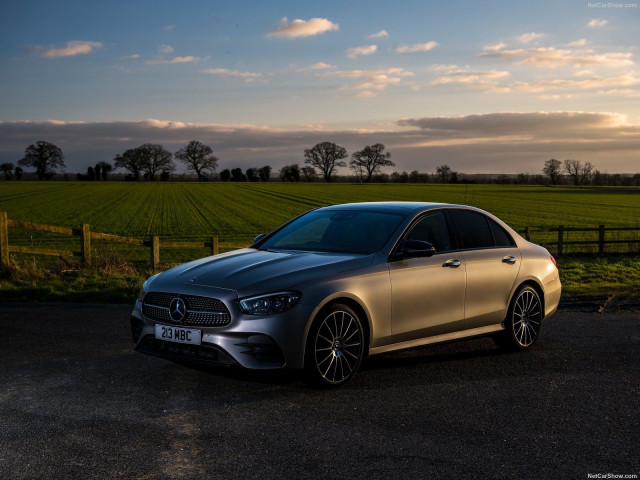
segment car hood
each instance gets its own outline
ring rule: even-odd
[[[239,297],[255,294],[292,288],[299,284],[318,278],[365,266],[373,261],[373,255],[359,255],[296,251],[274,252],[247,248],[190,262],[166,271],[154,278],[150,286],[154,291],[175,291],[185,285],[201,286],[234,290]]]

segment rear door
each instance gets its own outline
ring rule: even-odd
[[[392,334],[394,343],[440,334],[462,329],[464,320],[465,272],[464,260],[459,252],[453,252],[454,243],[445,214],[442,210],[427,213],[417,220],[404,238],[427,241],[435,247],[436,252],[433,256],[425,258],[413,258],[394,261],[389,263],[389,268],[392,292]]]
[[[467,329],[499,323],[505,319],[509,297],[513,288],[521,263],[521,254],[510,235],[497,222],[480,212],[464,209],[452,209],[447,212],[451,219],[458,237],[466,267],[465,319],[464,328]]]

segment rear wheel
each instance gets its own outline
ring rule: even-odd
[[[533,288],[529,286],[524,286],[515,294],[512,300],[505,323],[505,330],[498,335],[495,339],[498,346],[511,350],[527,350],[535,343],[539,335],[543,316],[541,299],[537,291]]]
[[[309,381],[316,385],[326,387],[333,387],[342,385],[351,379],[360,366],[364,355],[364,337],[362,325],[358,316],[349,306],[342,304],[334,304],[322,311],[315,319],[308,336],[305,359],[305,368]]]

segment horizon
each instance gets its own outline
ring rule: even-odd
[[[320,6],[287,1],[270,4],[239,2],[218,5],[200,1],[177,5],[170,2],[103,3],[66,1],[55,4],[39,1],[28,5],[3,3],[0,19],[0,52],[4,67],[0,72],[0,162],[17,162],[28,145],[42,139],[62,147],[68,171],[80,171],[143,143],[160,143],[173,153],[193,138],[211,146],[220,160],[218,169],[271,166],[276,170],[291,163],[303,164],[303,150],[325,140],[345,146],[350,153],[377,142],[385,144],[396,165],[383,170],[432,172],[443,163],[464,174],[539,173],[545,160],[576,158],[606,173],[636,173],[640,148],[640,71],[636,60],[640,8],[581,2],[523,4],[505,1],[480,4],[473,2],[428,3],[416,1],[394,3],[391,10],[386,2],[326,2]],[[349,168],[340,168],[338,175],[351,175]]]

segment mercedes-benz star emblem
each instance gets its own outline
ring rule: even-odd
[[[186,314],[186,306],[184,301],[181,298],[177,297],[171,301],[169,309],[169,314],[171,318],[174,322],[181,322],[184,318]]]

